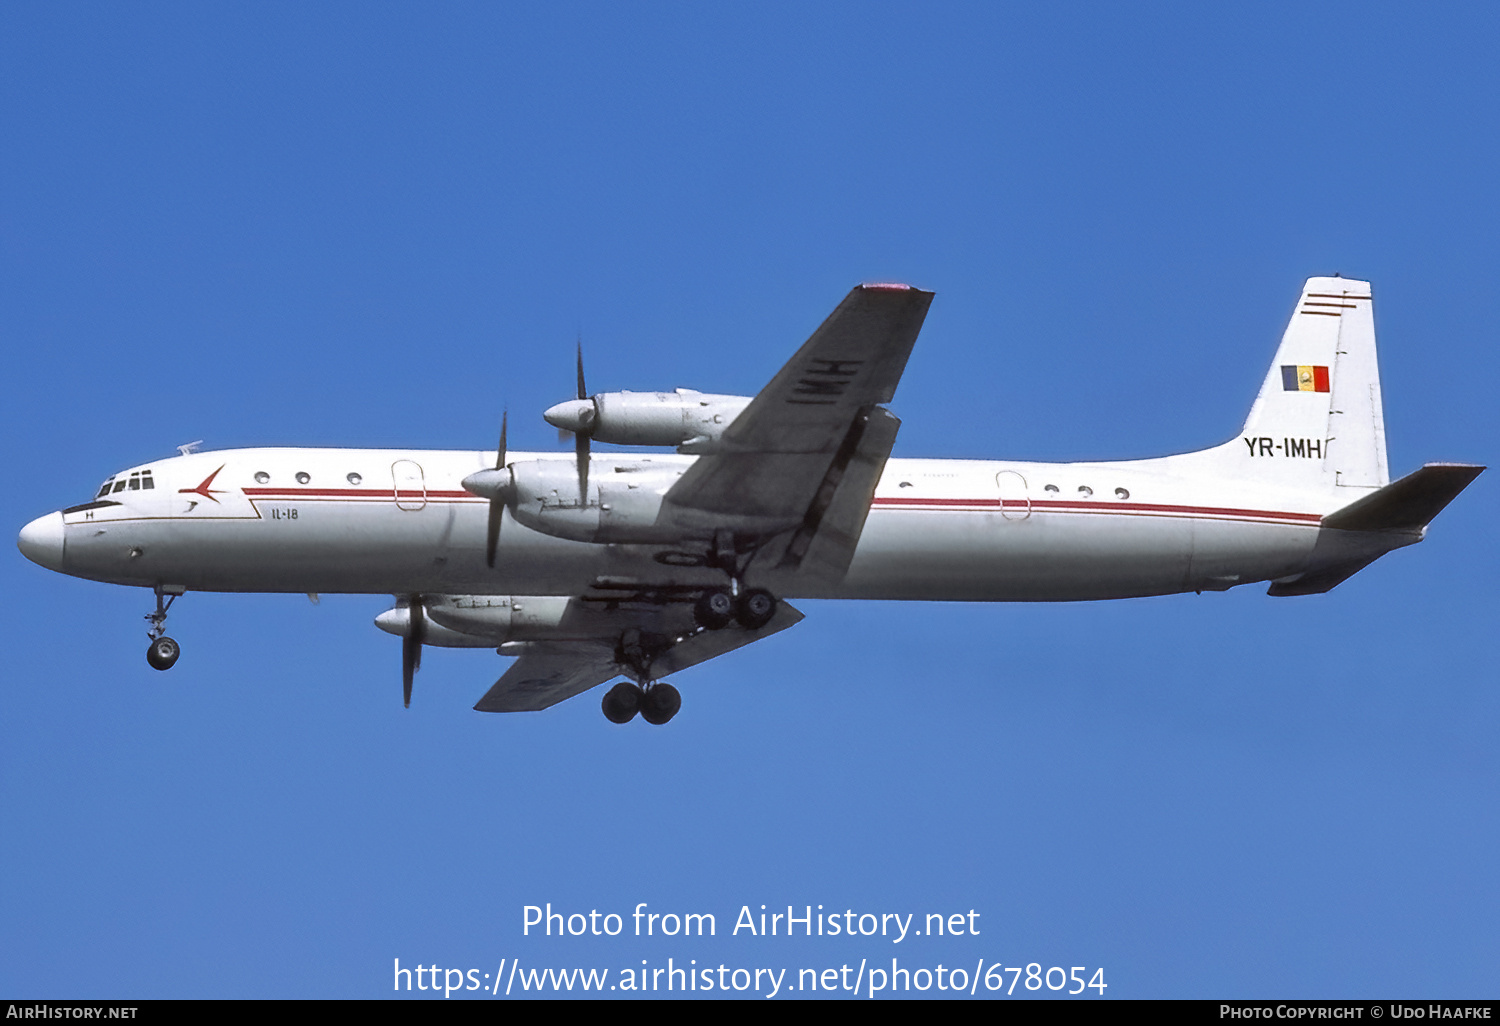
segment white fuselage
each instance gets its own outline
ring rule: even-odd
[[[550,537],[506,518],[494,569],[485,566],[486,501],[460,487],[463,477],[495,464],[494,452],[349,449],[250,449],[195,453],[149,464],[152,487],[119,490],[64,515],[58,571],[113,583],[192,591],[322,593],[578,595],[601,578],[719,584],[723,573],[699,566],[665,565],[661,545],[602,545]],[[783,590],[784,597],[990,601],[1086,600],[1224,589],[1240,583],[1280,578],[1356,555],[1373,541],[1319,529],[1320,518],[1337,506],[1324,495],[1276,491],[1256,483],[1204,474],[1194,460],[1200,454],[1126,462],[1054,464],[893,458],[887,463],[849,571],[840,585]],[[697,458],[672,454],[594,454],[591,481],[643,464],[670,481]],[[509,458],[572,461],[572,455],[512,453]],[[1381,539],[1379,551],[1405,543]]]

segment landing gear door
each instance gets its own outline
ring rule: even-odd
[[[392,468],[395,502],[399,509],[410,511],[422,510],[428,502],[423,471],[419,464],[413,461],[404,459],[393,462]]]

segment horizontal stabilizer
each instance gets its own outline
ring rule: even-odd
[[[1427,464],[1414,473],[1381,488],[1322,518],[1321,527],[1337,531],[1364,532],[1400,532],[1386,535],[1390,545],[1398,547],[1420,540],[1423,529],[1486,467],[1462,464]],[[1278,597],[1319,594],[1329,591],[1377,559],[1383,551],[1310,570],[1293,578],[1273,582],[1268,591],[1269,595]]]
[[[1378,556],[1336,565],[1319,571],[1301,575],[1294,580],[1272,583],[1266,594],[1275,597],[1285,597],[1326,593],[1374,561]]]
[[[1486,468],[1474,465],[1433,463],[1425,465],[1417,471],[1363,497],[1322,519],[1321,527],[1348,531],[1421,530]]]

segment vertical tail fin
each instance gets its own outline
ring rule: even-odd
[[[1290,487],[1333,493],[1343,488],[1379,488],[1389,483],[1370,284],[1350,279],[1321,277],[1308,279],[1264,383],[1238,440],[1223,448],[1236,450],[1235,464],[1247,476]]]

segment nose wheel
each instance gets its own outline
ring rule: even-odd
[[[180,654],[180,647],[176,641],[169,637],[163,636],[153,640],[148,648],[147,655],[147,660],[150,666],[158,670],[166,670],[171,668],[177,660]]]
[[[168,610],[180,593],[165,595],[159,588],[156,592],[156,608],[154,612],[146,614],[145,618],[151,625],[147,635],[151,639],[146,656],[148,664],[156,670],[163,671],[171,668],[180,657],[180,646],[175,640],[165,635],[165,625]]]

